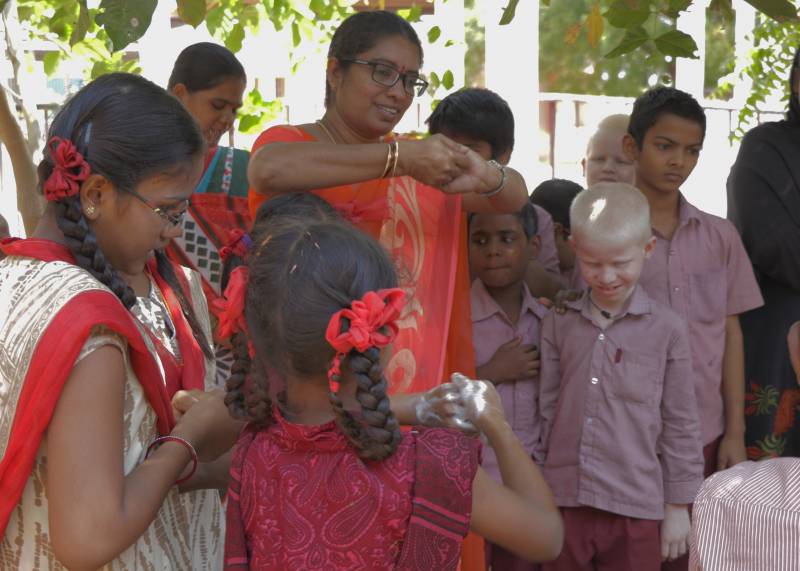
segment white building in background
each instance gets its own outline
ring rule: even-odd
[[[580,163],[588,136],[601,118],[609,114],[629,111],[633,99],[539,92],[539,2],[524,0],[519,3],[514,21],[506,27],[498,24],[507,0],[476,0],[476,9],[485,27],[485,85],[501,94],[511,105],[517,123],[515,152],[511,164],[525,176],[530,190],[547,177],[569,178],[583,184]],[[294,48],[289,27],[278,33],[266,22],[257,36],[248,35],[238,55],[248,74],[248,90],[256,85],[266,101],[280,96],[285,110],[275,122],[308,123],[322,117],[327,43],[315,38]],[[749,85],[737,85],[732,102],[706,101],[702,99],[704,60],[678,60],[675,85],[696,95],[708,110],[708,134],[701,161],[685,188],[688,198],[703,209],[725,216],[725,180],[737,149],[729,141],[738,108],[745,99]],[[414,24],[426,50],[423,72],[435,72],[441,77],[448,68],[453,73],[455,89],[465,83],[465,0],[422,0],[424,8],[421,22]],[[201,41],[214,41],[203,24],[196,30],[174,17],[175,3],[161,0],[145,37],[127,49],[138,56],[145,76],[165,87],[174,61],[184,46]],[[48,46],[30,44],[25,47],[38,55],[28,81],[48,88],[36,90],[42,101],[37,101],[44,110],[77,88],[84,71],[78,62],[63,62],[56,77],[47,81],[42,71],[41,54]],[[434,99],[441,99],[448,92],[441,86],[438,92],[417,97],[397,129],[402,132],[424,132]],[[10,220],[13,230],[20,231],[21,225],[15,223],[16,208],[14,184],[8,159],[3,150],[0,156],[0,212]],[[746,35],[754,24],[753,9],[742,0],[733,0],[736,11],[737,73],[745,60],[747,45]],[[705,0],[695,0],[695,10],[680,17],[678,27],[698,38],[705,38]],[[238,132],[232,138],[237,147],[250,148],[257,134],[246,135]],[[387,8],[411,6],[413,0],[384,0]],[[438,25],[442,34],[434,44],[427,43],[428,31]],[[0,81],[8,85],[8,70],[0,63]]]

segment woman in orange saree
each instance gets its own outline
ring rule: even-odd
[[[370,11],[351,16],[336,30],[330,47],[326,79],[326,113],[314,124],[274,127],[261,134],[253,149],[249,168],[251,216],[267,197],[288,192],[314,192],[329,202],[354,224],[381,241],[393,256],[409,299],[386,373],[393,392],[421,392],[440,384],[452,371],[474,376],[469,297],[469,277],[466,252],[467,238],[465,212],[512,212],[521,208],[528,196],[522,177],[513,170],[484,160],[472,151],[439,134],[422,141],[396,139],[391,133],[415,97],[428,86],[418,73],[422,63],[422,48],[415,31],[405,20],[387,11]],[[467,541],[463,569],[483,569],[482,543]]]

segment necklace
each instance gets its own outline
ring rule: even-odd
[[[333,144],[338,144],[338,142],[334,137],[330,130],[326,127],[322,120],[317,120],[316,123],[325,134],[330,140]]]
[[[600,307],[593,299],[591,294],[591,290],[589,290],[588,294],[589,301],[592,306],[599,311],[602,317],[608,320],[615,320],[620,314],[613,315],[608,311]]]

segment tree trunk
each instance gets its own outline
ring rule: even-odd
[[[11,161],[16,184],[17,200],[17,206],[24,224],[26,235],[30,236],[35,228],[43,211],[43,202],[36,189],[37,181],[37,173],[25,138],[9,103],[5,90],[0,87],[0,141],[7,148]]]

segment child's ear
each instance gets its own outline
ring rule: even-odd
[[[656,238],[653,236],[651,236],[645,245],[644,249],[645,253],[645,258],[649,258],[652,254],[655,248],[656,244]]]
[[[626,133],[623,138],[623,151],[627,159],[634,162],[638,160],[640,150],[638,145],[636,141],[630,134]]]
[[[559,238],[564,239],[565,235],[564,225],[559,222],[554,222],[554,239],[558,240]]]
[[[534,235],[529,239],[529,244],[531,248],[531,259],[537,259],[539,255],[541,248],[541,241],[540,237],[538,233]]]
[[[184,83],[176,83],[171,90],[171,93],[183,103],[185,104],[185,99],[188,94],[188,90]]]
[[[514,148],[510,148],[499,154],[496,160],[502,165],[508,165]]]

